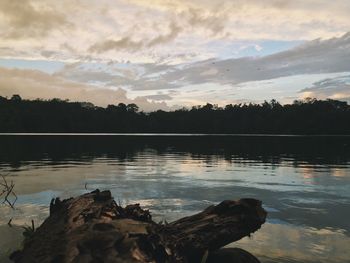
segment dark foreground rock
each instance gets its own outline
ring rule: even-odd
[[[265,221],[266,213],[262,207],[260,201],[253,199],[241,199],[237,201],[224,201],[215,206],[211,206],[200,213],[166,224],[158,224],[153,221],[148,210],[144,210],[137,204],[124,207],[119,206],[112,197],[110,191],[97,191],[61,201],[57,198],[50,203],[50,215],[36,231],[30,237],[25,240],[23,250],[15,252],[11,255],[11,259],[17,263],[46,262],[50,263],[63,262],[114,262],[118,263],[135,262],[149,262],[166,263],[179,262],[254,263],[259,262],[254,256],[241,249],[219,249],[224,246],[249,235],[259,229]]]

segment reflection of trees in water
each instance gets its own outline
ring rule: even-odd
[[[61,164],[68,160],[74,164],[89,163],[98,158],[106,158],[132,162],[134,158],[142,152],[151,151],[155,155],[173,154],[178,155],[187,155],[192,159],[199,159],[205,163],[214,165],[221,161],[247,163],[251,161],[265,163],[274,166],[286,161],[296,168],[305,164],[312,165],[338,165],[347,164],[350,159],[350,137],[295,137],[223,136],[108,136],[5,136],[0,138],[0,163],[8,164],[13,168],[18,168],[31,161],[40,161],[50,165]]]

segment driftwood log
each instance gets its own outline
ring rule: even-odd
[[[265,221],[266,213],[262,207],[260,201],[253,199],[241,199],[237,201],[224,201],[215,206],[211,206],[199,213],[167,224],[158,224],[153,221],[148,210],[144,210],[137,204],[124,207],[119,206],[112,197],[110,191],[102,191],[96,190],[90,193],[61,201],[59,198],[52,200],[50,207],[50,215],[36,231],[30,237],[25,240],[23,250],[14,252],[10,257],[15,263],[48,262],[52,263],[61,262],[116,262],[120,263],[145,262],[170,263],[175,262],[250,262],[259,262],[256,258],[244,250],[239,249],[217,250],[223,246],[249,235],[259,229]]]

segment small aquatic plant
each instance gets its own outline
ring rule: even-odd
[[[24,244],[34,235],[35,231],[35,229],[34,220],[31,220],[31,226],[22,226],[23,230],[24,229],[23,233],[22,233],[24,237],[23,244]]]

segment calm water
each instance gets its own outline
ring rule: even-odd
[[[199,211],[210,205],[226,199],[236,199],[244,197],[254,197],[262,200],[266,209],[269,213],[267,223],[251,237],[232,244],[250,251],[263,262],[325,262],[330,263],[350,261],[350,137],[227,136],[80,136],[41,136],[13,136],[1,135],[0,140],[0,173],[7,176],[7,180],[13,180],[18,198],[15,211],[0,205],[0,262],[6,262],[6,256],[12,250],[21,247],[21,225],[29,224],[32,218],[38,225],[48,214],[48,203],[55,196],[68,197],[85,193],[85,183],[90,191],[96,188],[111,190],[116,200],[126,204],[138,202],[153,212],[154,219],[170,221]],[[11,216],[16,227],[10,228],[6,225]]]

